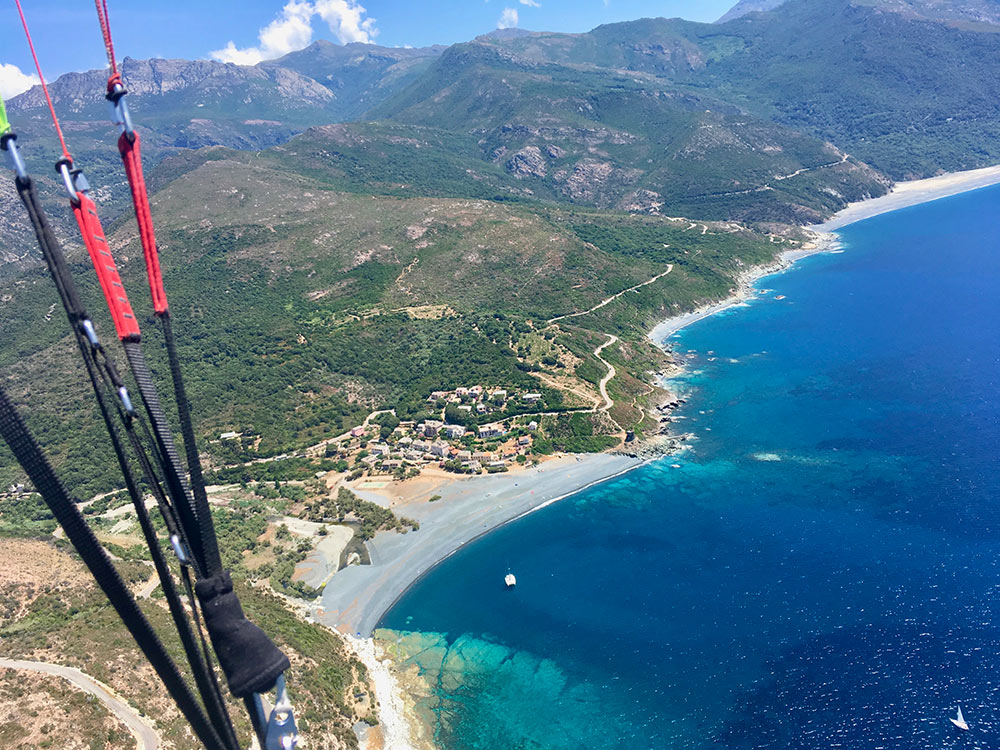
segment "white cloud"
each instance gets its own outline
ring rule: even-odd
[[[502,13],[500,18],[497,23],[497,28],[500,29],[515,28],[518,24],[518,11],[513,8],[505,8]]]
[[[540,3],[535,0],[518,0],[523,5],[536,8],[541,7]]]
[[[378,32],[373,18],[365,18],[366,9],[354,0],[316,0],[315,6],[316,12],[328,25],[331,31],[341,43],[359,42],[364,43],[372,43]]]
[[[10,98],[27,90],[32,86],[39,83],[39,79],[36,75],[23,73],[16,65],[0,63],[0,95],[5,99]]]
[[[371,43],[378,32],[375,19],[366,17],[367,10],[355,0],[318,0],[311,2],[304,0],[289,0],[276,19],[258,32],[259,45],[240,49],[231,40],[225,48],[209,53],[213,59],[245,65],[252,65],[264,60],[273,59],[303,48],[310,44],[313,36],[312,20],[317,14],[326,22],[336,39],[342,43],[356,42]]]

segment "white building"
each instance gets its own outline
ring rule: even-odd
[[[478,430],[478,437],[487,439],[502,436],[507,433],[502,423],[492,423],[490,424],[480,426]]]

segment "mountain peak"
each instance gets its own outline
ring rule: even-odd
[[[962,27],[973,27],[981,25],[996,26],[1000,25],[1000,0],[850,0],[850,5],[870,7],[882,11],[895,13],[910,19],[934,21]],[[773,10],[789,2],[789,0],[739,0],[736,5],[720,18],[716,23],[725,23],[755,12],[763,12]]]
[[[519,28],[506,28],[504,29],[496,29],[486,34],[480,35],[479,39],[507,40],[520,38],[533,35],[537,32]]]
[[[788,0],[739,0],[736,5],[720,18],[716,23],[724,23],[754,12],[762,12],[774,9],[785,3]]]

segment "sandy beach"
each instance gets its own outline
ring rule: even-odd
[[[897,183],[888,195],[850,204],[822,224],[803,227],[814,234],[814,239],[799,249],[787,251],[781,254],[775,263],[751,269],[739,279],[739,289],[734,295],[726,299],[665,320],[651,330],[647,336],[655,345],[660,345],[671,335],[693,323],[745,302],[754,295],[754,282],[765,276],[779,272],[801,258],[818,253],[832,251],[840,246],[834,231],[850,224],[882,214],[1000,183],[1000,165],[973,170],[946,174],[931,178]]]
[[[433,486],[440,499],[434,502],[419,497],[392,503],[394,513],[418,520],[420,530],[406,534],[381,533],[368,543],[372,564],[345,568],[332,577],[314,608],[314,618],[345,633],[363,637],[369,636],[382,616],[415,581],[441,561],[469,542],[508,522],[597,483],[630,470],[643,463],[638,459],[606,454],[560,457],[520,472],[479,477],[455,478]]]
[[[884,196],[850,204],[822,224],[806,228],[821,232],[830,232],[861,220],[910,206],[927,202],[1000,183],[1000,165],[979,169],[945,174],[937,177],[896,183],[891,192]]]

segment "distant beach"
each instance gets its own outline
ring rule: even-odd
[[[743,303],[753,296],[753,286],[758,279],[782,270],[801,258],[818,253],[831,251],[839,248],[839,241],[833,232],[850,224],[903,208],[994,185],[1000,183],[1000,164],[979,169],[945,174],[930,178],[896,183],[890,193],[880,197],[851,203],[822,224],[803,227],[807,231],[814,233],[814,239],[800,248],[782,253],[774,263],[751,269],[740,278],[737,292],[729,298],[665,320],[653,328],[647,336],[658,347],[670,336],[693,323]]]
[[[648,334],[648,338],[657,346],[662,346],[666,339],[678,331],[696,322],[743,303],[753,296],[755,282],[764,276],[779,272],[803,257],[836,249],[839,244],[836,236],[831,233],[816,232],[813,239],[801,247],[781,253],[773,263],[750,269],[739,278],[737,291],[730,297],[719,302],[709,304],[692,311],[669,318],[656,325]]]
[[[821,224],[806,228],[820,232],[831,232],[850,224],[888,212],[1000,183],[1000,164],[979,169],[945,174],[930,178],[896,183],[890,193],[877,198],[852,203]]]

